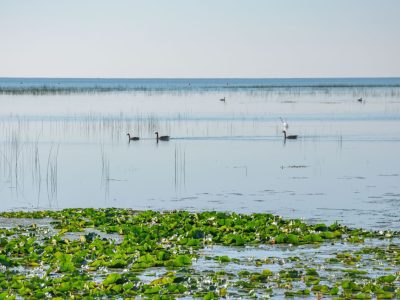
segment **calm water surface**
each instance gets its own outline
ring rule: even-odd
[[[58,209],[68,207],[127,207],[137,209],[154,209],[219,210],[241,212],[269,212],[287,217],[300,217],[313,222],[340,222],[353,226],[400,229],[400,79],[341,80],[331,81],[293,80],[288,82],[216,80],[200,81],[192,80],[189,88],[183,80],[169,82],[153,80],[136,83],[83,81],[60,83],[63,89],[34,93],[28,92],[31,87],[57,86],[58,82],[22,79],[1,79],[0,84],[0,155],[0,210],[30,209]],[[280,117],[289,122],[289,133],[299,135],[298,140],[283,140]],[[171,141],[156,143],[154,131],[171,136]],[[142,137],[139,142],[128,142],[126,132]],[[99,92],[95,88],[103,85],[119,88]],[[226,96],[226,102],[219,101]],[[362,96],[363,102],[356,101]]]

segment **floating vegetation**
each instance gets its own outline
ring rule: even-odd
[[[9,212],[0,213],[0,298],[23,298],[122,297],[126,298],[140,296],[145,298],[168,299],[187,297],[210,299],[230,297],[315,297],[367,299],[371,298],[388,299],[400,297],[400,255],[399,232],[353,229],[337,224],[307,224],[298,219],[288,220],[269,214],[242,214],[218,212],[191,213],[184,211],[159,212],[109,208],[105,209],[67,209],[60,211]]]

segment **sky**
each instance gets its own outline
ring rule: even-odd
[[[400,0],[178,0],[0,0],[0,77],[91,77],[122,78],[169,78],[222,77],[226,78],[337,77],[400,77]]]

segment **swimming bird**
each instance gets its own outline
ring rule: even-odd
[[[170,137],[168,136],[159,136],[159,133],[157,132],[155,132],[157,141],[158,142],[159,140],[164,141],[169,141]]]
[[[285,130],[283,130],[284,136],[285,141],[287,139],[297,139],[298,136],[296,135],[287,135],[287,134]]]
[[[285,132],[288,130],[289,126],[287,122],[282,119],[282,117],[280,117],[280,119],[282,123],[282,128],[284,129],[281,129]]]
[[[363,102],[363,98],[360,98],[356,100],[359,102]]]
[[[127,133],[128,139],[130,141],[136,141],[140,139],[139,137],[131,137],[130,133]]]
[[[226,97],[224,95],[224,97],[220,99],[220,101],[225,102],[226,101]]]

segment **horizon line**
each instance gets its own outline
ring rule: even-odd
[[[31,77],[27,76],[0,76],[0,79],[113,79],[117,80],[142,79],[167,80],[176,79],[180,80],[189,79],[229,79],[233,80],[238,79],[400,79],[400,75],[396,76],[346,76],[340,77],[336,76],[332,77],[327,76],[315,77],[202,77],[204,76],[198,77],[104,77],[100,76],[92,77],[85,76],[83,77],[69,77],[59,76],[61,77],[53,76],[48,77],[44,76],[35,76]]]

